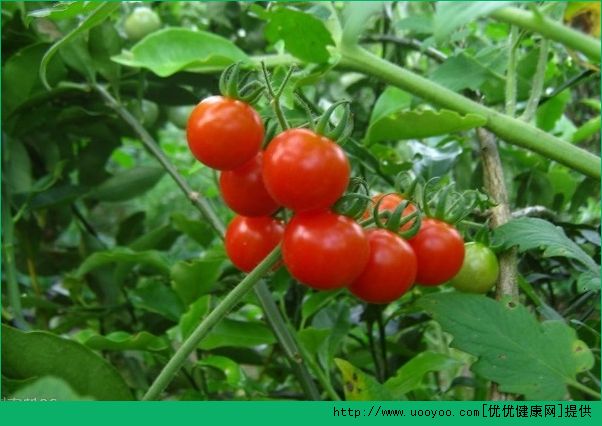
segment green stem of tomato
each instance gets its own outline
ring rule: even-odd
[[[568,381],[568,385],[573,387],[594,398],[597,400],[601,400],[601,394],[595,390],[588,387],[580,383],[575,380]]]
[[[358,46],[348,46],[342,48],[342,56],[340,65],[376,77],[437,105],[465,114],[477,114],[482,116],[487,120],[485,127],[507,142],[530,150],[565,165],[586,175],[599,179],[601,166],[600,157],[573,145],[517,119],[480,104],[442,86],[392,63]]]
[[[149,151],[153,154],[195,206],[208,221],[222,239],[225,231],[225,226],[214,211],[210,204],[191,189],[185,180],[167,158],[154,139],[135,117],[130,114],[104,87],[96,84],[95,88],[124,121],[129,124],[138,135]],[[313,381],[301,356],[294,334],[287,326],[270,293],[265,283],[259,282],[255,289],[256,295],[262,305],[265,315],[285,353],[288,357],[308,398],[312,400],[320,400],[320,394]]]
[[[213,327],[229,313],[267,272],[277,263],[280,258],[280,246],[277,246],[272,252],[231,291],[226,296],[219,304],[197,327],[178,349],[154,381],[144,396],[142,400],[155,400],[160,394],[174,378],[188,357],[197,347],[203,338],[206,337]]]
[[[571,48],[583,53],[591,59],[600,63],[601,55],[601,44],[600,40],[589,36],[579,31],[575,30],[540,14],[521,10],[517,8],[510,7],[496,10],[490,16],[495,19],[504,22],[517,26],[523,29],[538,33],[551,40],[559,42],[567,47]]]

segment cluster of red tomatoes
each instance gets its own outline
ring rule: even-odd
[[[344,151],[334,141],[305,128],[288,129],[275,136],[263,151],[264,128],[259,114],[246,102],[215,95],[200,102],[191,113],[187,126],[187,138],[190,150],[200,162],[221,172],[219,181],[221,193],[227,205],[238,214],[228,226],[225,238],[225,248],[233,264],[243,271],[251,271],[281,242],[284,263],[291,275],[300,282],[315,289],[332,290],[346,287],[360,299],[373,303],[389,303],[407,292],[415,282],[427,286],[442,284],[455,276],[462,266],[464,258],[464,240],[454,227],[436,219],[423,219],[419,232],[408,241],[393,232],[381,228],[365,229],[349,217],[332,212],[331,208],[346,190],[350,177],[350,164]],[[390,193],[380,202],[379,209],[392,211],[404,200],[399,196]],[[273,216],[282,207],[292,210],[294,214],[287,224]],[[404,215],[417,209],[408,204]]]

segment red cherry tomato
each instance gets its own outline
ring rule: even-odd
[[[225,202],[232,210],[238,214],[249,217],[262,216],[268,216],[275,212],[279,206],[271,197],[268,193],[263,182],[262,169],[263,153],[259,152],[255,157],[238,168],[230,171],[222,171],[220,177],[220,189]]]
[[[382,199],[382,200],[379,206],[379,212],[390,211],[388,212],[393,212],[399,204],[403,202],[405,198],[398,194],[377,194],[372,197],[373,204],[375,204]],[[417,209],[414,204],[409,203],[402,213],[404,217],[416,211]],[[373,206],[368,206],[361,219],[367,219],[371,217],[373,212]],[[403,231],[410,229],[414,221],[410,221],[399,228]]]
[[[348,160],[344,152],[337,144],[325,137],[306,129],[291,129],[277,135],[268,146],[264,156],[263,171],[264,180],[267,190],[278,203],[296,211],[321,210],[329,208],[344,192],[349,181],[350,167]]]
[[[319,290],[331,290],[341,288],[353,282],[363,270],[368,260],[369,252],[369,244],[363,229],[354,221],[348,217],[328,212],[296,214],[286,228],[282,245],[283,260],[292,276],[302,283]]]
[[[418,267],[416,282],[422,285],[431,286],[442,284],[455,276],[461,268],[463,263],[465,250],[463,238],[453,226],[439,220],[430,218],[425,218],[422,222],[421,228],[415,236],[408,241],[416,254]]]
[[[399,298],[410,289],[414,282],[417,271],[417,262],[416,257],[410,245],[400,237],[393,233],[384,229],[369,229],[366,233],[370,246],[370,256],[366,267],[361,274],[351,285],[349,289],[355,296],[367,302],[374,303],[389,303]]]
[[[255,268],[277,245],[281,241],[284,231],[284,227],[283,223],[270,217],[260,217],[250,218],[242,216],[236,216],[227,227],[225,238],[225,246],[227,254],[230,259],[235,266],[242,271],[249,272]]]
[[[220,170],[232,170],[252,159],[260,150],[264,135],[264,128],[260,116],[250,105],[238,100],[217,96],[212,96],[201,101],[193,110],[188,120],[187,127],[187,139],[190,150],[199,161],[208,166]]]

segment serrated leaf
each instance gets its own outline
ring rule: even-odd
[[[342,375],[343,387],[345,395],[345,399],[349,401],[362,401],[389,400],[393,399],[388,390],[373,377],[365,373],[345,360],[336,357],[334,360]]]
[[[484,116],[473,114],[462,115],[454,111],[444,109],[439,111],[429,110],[414,110],[398,111],[371,122],[368,129],[367,137],[368,143],[374,143],[384,141],[411,139],[418,139],[472,129],[486,124],[487,120]]]
[[[56,377],[46,376],[38,379],[27,385],[22,387],[12,394],[11,397],[17,400],[44,401],[63,401],[86,400],[92,400],[93,398],[81,396],[65,381]]]
[[[466,1],[450,2],[438,1],[434,18],[434,30],[435,38],[438,43],[444,42],[446,38],[456,29],[473,21],[479,17],[487,15],[495,10],[510,5],[515,2],[507,1],[492,1],[472,2]]]
[[[109,178],[102,183],[89,193],[89,197],[93,198],[100,201],[111,202],[117,202],[129,200],[142,194],[154,187],[164,175],[165,171],[163,168],[151,166],[140,166],[135,168],[125,170]]]
[[[169,266],[166,259],[160,252],[152,250],[144,251],[134,251],[128,248],[121,247],[117,247],[106,251],[95,252],[85,259],[76,272],[76,276],[79,278],[93,270],[108,264],[119,264],[123,263],[130,264],[141,264],[153,267],[165,275],[169,274]]]
[[[335,44],[329,32],[326,28],[323,22],[310,14],[288,8],[281,7],[269,12],[269,21],[265,28],[265,36],[272,43],[282,40],[284,41],[285,49],[294,56],[306,62],[322,63],[327,62],[330,56],[327,46]]]
[[[436,293],[423,296],[417,304],[431,314],[441,325],[444,330],[453,336],[452,346],[478,357],[478,361],[472,367],[474,372],[487,379],[497,382],[503,392],[522,394],[526,399],[549,400],[563,399],[566,393],[566,386],[575,381],[577,372],[582,371],[586,364],[582,353],[590,349],[577,344],[576,332],[561,321],[548,321],[541,323],[523,306],[515,302],[499,302],[481,295],[475,295],[456,293]]]
[[[426,351],[418,354],[397,370],[396,374],[385,382],[384,385],[395,399],[401,398],[401,397],[420,386],[425,375],[430,372],[448,370],[457,367],[463,363],[447,355],[430,351]]]
[[[211,33],[181,28],[167,28],[155,32],[149,35],[132,47],[131,51],[126,51],[111,58],[116,62],[125,66],[146,68],[161,77],[167,77],[179,71],[202,72],[213,72],[221,70],[232,63],[238,61],[249,62],[248,56],[230,41],[220,36]]]
[[[91,396],[99,400],[131,400],[132,396],[129,389],[115,368],[105,360],[90,349],[72,340],[62,338],[51,333],[39,331],[23,332],[11,327],[2,324],[2,374],[13,379],[25,379],[34,377],[55,376],[65,381],[80,395]]]
[[[168,342],[163,338],[144,331],[134,334],[121,331],[112,332],[104,336],[91,329],[86,329],[79,332],[73,336],[74,339],[92,349],[97,350],[110,350],[114,351],[133,350],[156,351],[166,350],[169,346]]]
[[[584,266],[599,277],[599,272],[600,268],[592,258],[575,243],[567,237],[562,228],[542,219],[526,217],[512,220],[496,229],[494,232],[494,243],[499,244],[506,248],[517,246],[519,251],[522,252],[533,249],[543,249],[543,257],[565,257],[575,259]]]

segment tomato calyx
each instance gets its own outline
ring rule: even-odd
[[[360,219],[364,213],[371,199],[369,195],[369,189],[366,181],[359,177],[351,177],[346,193],[337,200],[331,209],[336,213],[350,217],[356,220]]]
[[[318,121],[313,130],[317,133],[335,142],[342,142],[350,135],[353,129],[353,122],[349,105],[351,101],[345,100],[341,100],[333,104],[319,117]],[[329,125],[334,111],[343,104],[343,114],[339,122],[333,127]]]
[[[406,239],[413,237],[420,229],[422,221],[420,211],[409,200],[404,199],[395,207],[393,211],[381,209],[381,205],[388,195],[398,195],[394,193],[390,193],[382,196],[376,201],[372,214],[375,226],[392,232]],[[414,208],[412,212],[407,211],[412,209],[412,205]]]
[[[252,104],[257,101],[259,97],[263,94],[266,86],[256,79],[248,81],[252,72],[248,72],[244,75],[241,76],[240,70],[241,66],[241,62],[235,62],[225,69],[220,76],[219,83],[219,89],[221,94],[225,97],[240,100],[247,103]]]

